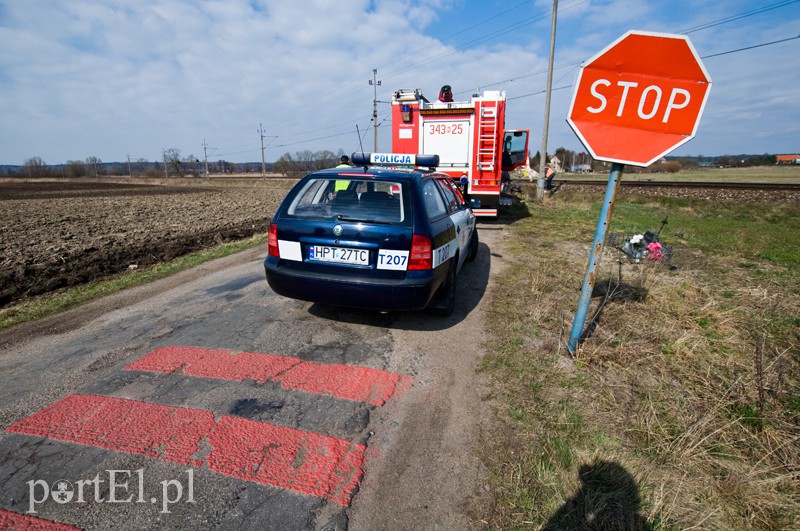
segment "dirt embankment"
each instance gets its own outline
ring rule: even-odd
[[[132,265],[144,268],[221,242],[244,238],[267,231],[269,221],[275,209],[293,183],[289,180],[256,180],[217,187],[194,183],[190,180],[173,181],[168,184],[154,184],[88,181],[0,181],[0,308],[22,299],[125,272]]]

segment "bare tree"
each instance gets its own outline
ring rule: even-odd
[[[338,164],[341,156],[337,157],[336,154],[331,151],[327,150],[323,150],[315,153],[314,157],[315,161],[312,167],[315,170],[317,170],[334,167]]]
[[[86,176],[87,172],[86,166],[83,161],[75,160],[67,160],[67,176],[73,178],[78,178]]]
[[[38,156],[34,156],[25,161],[21,168],[21,173],[28,178],[38,178],[49,177],[51,173],[49,168],[43,159]]]
[[[304,150],[295,152],[295,161],[297,165],[297,169],[301,172],[308,172],[313,170],[315,162],[315,153],[309,150]]]
[[[195,155],[191,154],[184,158],[182,162],[182,167],[183,171],[189,173],[194,177],[198,177],[200,172],[200,162]]]
[[[273,169],[280,174],[285,177],[290,176],[294,176],[293,174],[295,171],[295,163],[290,153],[287,152],[279,157],[273,165]]]
[[[145,158],[140,158],[132,163],[132,172],[141,174],[145,172],[148,168],[150,166],[149,161]]]
[[[166,167],[166,173],[169,175],[178,176],[182,176],[183,174],[182,164],[180,154],[180,150],[176,148],[171,148],[164,151],[164,163]]]
[[[93,156],[89,156],[91,157],[87,157],[86,162],[87,167],[91,167],[94,177],[98,177],[100,172],[99,171],[99,167],[102,162],[100,158]]]

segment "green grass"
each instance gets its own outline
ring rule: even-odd
[[[800,165],[782,165],[780,166],[760,166],[744,168],[695,168],[683,169],[676,173],[656,173],[643,171],[635,167],[627,166],[624,172],[624,179],[635,181],[641,180],[662,181],[705,182],[754,182],[777,183],[800,183]],[[610,165],[606,170],[592,174],[560,174],[558,178],[566,180],[590,180],[607,181],[610,170]]]
[[[796,272],[800,269],[800,219],[800,208],[783,204],[771,204],[712,203],[699,200],[675,199],[663,200],[654,205],[649,198],[634,198],[630,200],[617,202],[610,230],[631,233],[647,230],[658,231],[662,220],[666,217],[668,222],[661,234],[664,239],[674,244],[683,245],[716,255],[736,256],[749,260],[762,259]],[[599,212],[599,206],[592,211],[595,220]]]
[[[486,317],[491,336],[481,367],[496,383],[500,424],[486,448],[485,459],[491,470],[495,503],[489,514],[475,515],[495,529],[541,528],[549,523],[563,528],[588,527],[587,514],[568,510],[570,498],[606,518],[598,528],[682,529],[690,527],[729,529],[786,529],[800,525],[800,491],[795,478],[800,446],[795,433],[800,411],[800,237],[800,206],[783,204],[742,205],[693,200],[627,196],[617,201],[610,231],[635,233],[658,229],[665,214],[670,216],[661,238],[676,249],[676,271],[665,267],[624,264],[622,281],[642,296],[622,298],[605,305],[598,327],[573,356],[565,349],[588,251],[599,213],[598,197],[564,192],[541,204],[533,203],[509,225],[501,254],[511,262],[497,281]],[[616,251],[606,250],[597,278],[619,281]],[[627,508],[622,514],[602,513],[608,503]]]
[[[64,290],[45,296],[30,299],[0,310],[0,330],[22,323],[56,314],[119,291],[151,282],[158,279],[167,277],[209,261],[227,256],[250,248],[266,245],[266,236],[260,235],[249,239],[219,245],[209,249],[179,258],[170,262],[147,269],[130,271],[116,278],[95,282]]]

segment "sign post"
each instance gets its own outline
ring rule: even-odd
[[[648,166],[694,137],[710,90],[711,79],[687,36],[637,31],[629,31],[589,60],[582,66],[576,83],[567,121],[594,159],[613,163],[568,344],[569,352],[574,353],[581,338],[588,308],[595,281],[595,269],[603,250],[624,165]]]

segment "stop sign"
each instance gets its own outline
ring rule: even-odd
[[[711,79],[687,36],[636,31],[630,31],[582,65],[576,84],[567,121],[595,159],[639,166],[647,166],[694,137],[711,85]]]

